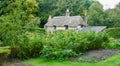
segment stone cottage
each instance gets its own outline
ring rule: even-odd
[[[45,25],[45,28],[47,32],[51,32],[55,30],[74,30],[79,29],[83,27],[87,26],[87,25],[84,21],[81,16],[70,16],[70,13],[68,9],[66,11],[66,15],[64,16],[58,16],[51,18],[51,17],[50,15],[48,21]]]
[[[88,28],[87,22],[87,18],[85,13],[85,18],[84,19],[80,16],[70,16],[70,13],[68,8],[66,11],[66,15],[64,16],[58,16],[51,18],[51,17],[50,15],[47,23],[46,23],[44,27],[47,32],[52,32],[58,30],[69,30],[82,31],[87,31],[85,30],[89,31],[92,30],[97,31],[101,31],[107,27],[103,26],[91,26],[93,27],[89,26]]]

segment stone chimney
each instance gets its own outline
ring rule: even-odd
[[[50,14],[48,20],[53,18],[51,16],[51,15]]]
[[[87,13],[85,11],[84,17],[85,25],[88,26],[87,20],[88,21]]]
[[[49,15],[48,22],[52,19],[51,15]]]
[[[66,11],[66,16],[70,16],[70,13],[68,8]]]

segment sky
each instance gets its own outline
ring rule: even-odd
[[[102,5],[103,3],[104,9],[105,10],[110,8],[114,8],[116,5],[117,4],[120,2],[120,0],[98,0]]]

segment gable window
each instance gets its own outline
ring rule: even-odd
[[[68,30],[68,25],[65,25],[65,30]]]
[[[54,30],[56,30],[56,25],[53,25]]]

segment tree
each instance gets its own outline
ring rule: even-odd
[[[38,2],[37,4],[36,0],[32,1],[34,0],[10,0],[10,1],[8,4],[6,0],[4,0],[0,2],[4,2],[4,4],[7,3],[7,6],[1,5],[1,7],[5,9],[1,10],[0,23],[1,26],[0,27],[1,28],[0,31],[0,42],[3,42],[4,45],[7,45],[5,44],[9,45],[14,44],[12,45],[16,44],[20,44],[26,40],[27,39],[23,39],[25,38],[25,33],[26,31],[21,28],[26,27],[31,27],[35,28],[33,27],[38,27],[39,22],[40,21],[38,16],[37,18],[38,13],[37,15],[38,11]]]
[[[105,16],[105,25],[109,27],[120,27],[120,21],[119,23],[120,19],[120,2],[119,5],[118,3],[114,9],[110,9],[106,10],[104,16],[105,14],[104,18]]]
[[[100,25],[105,25],[103,24],[104,20],[103,15],[104,17],[103,7],[99,2],[95,1],[89,8],[88,13],[89,17],[88,21],[89,25],[99,26]]]

